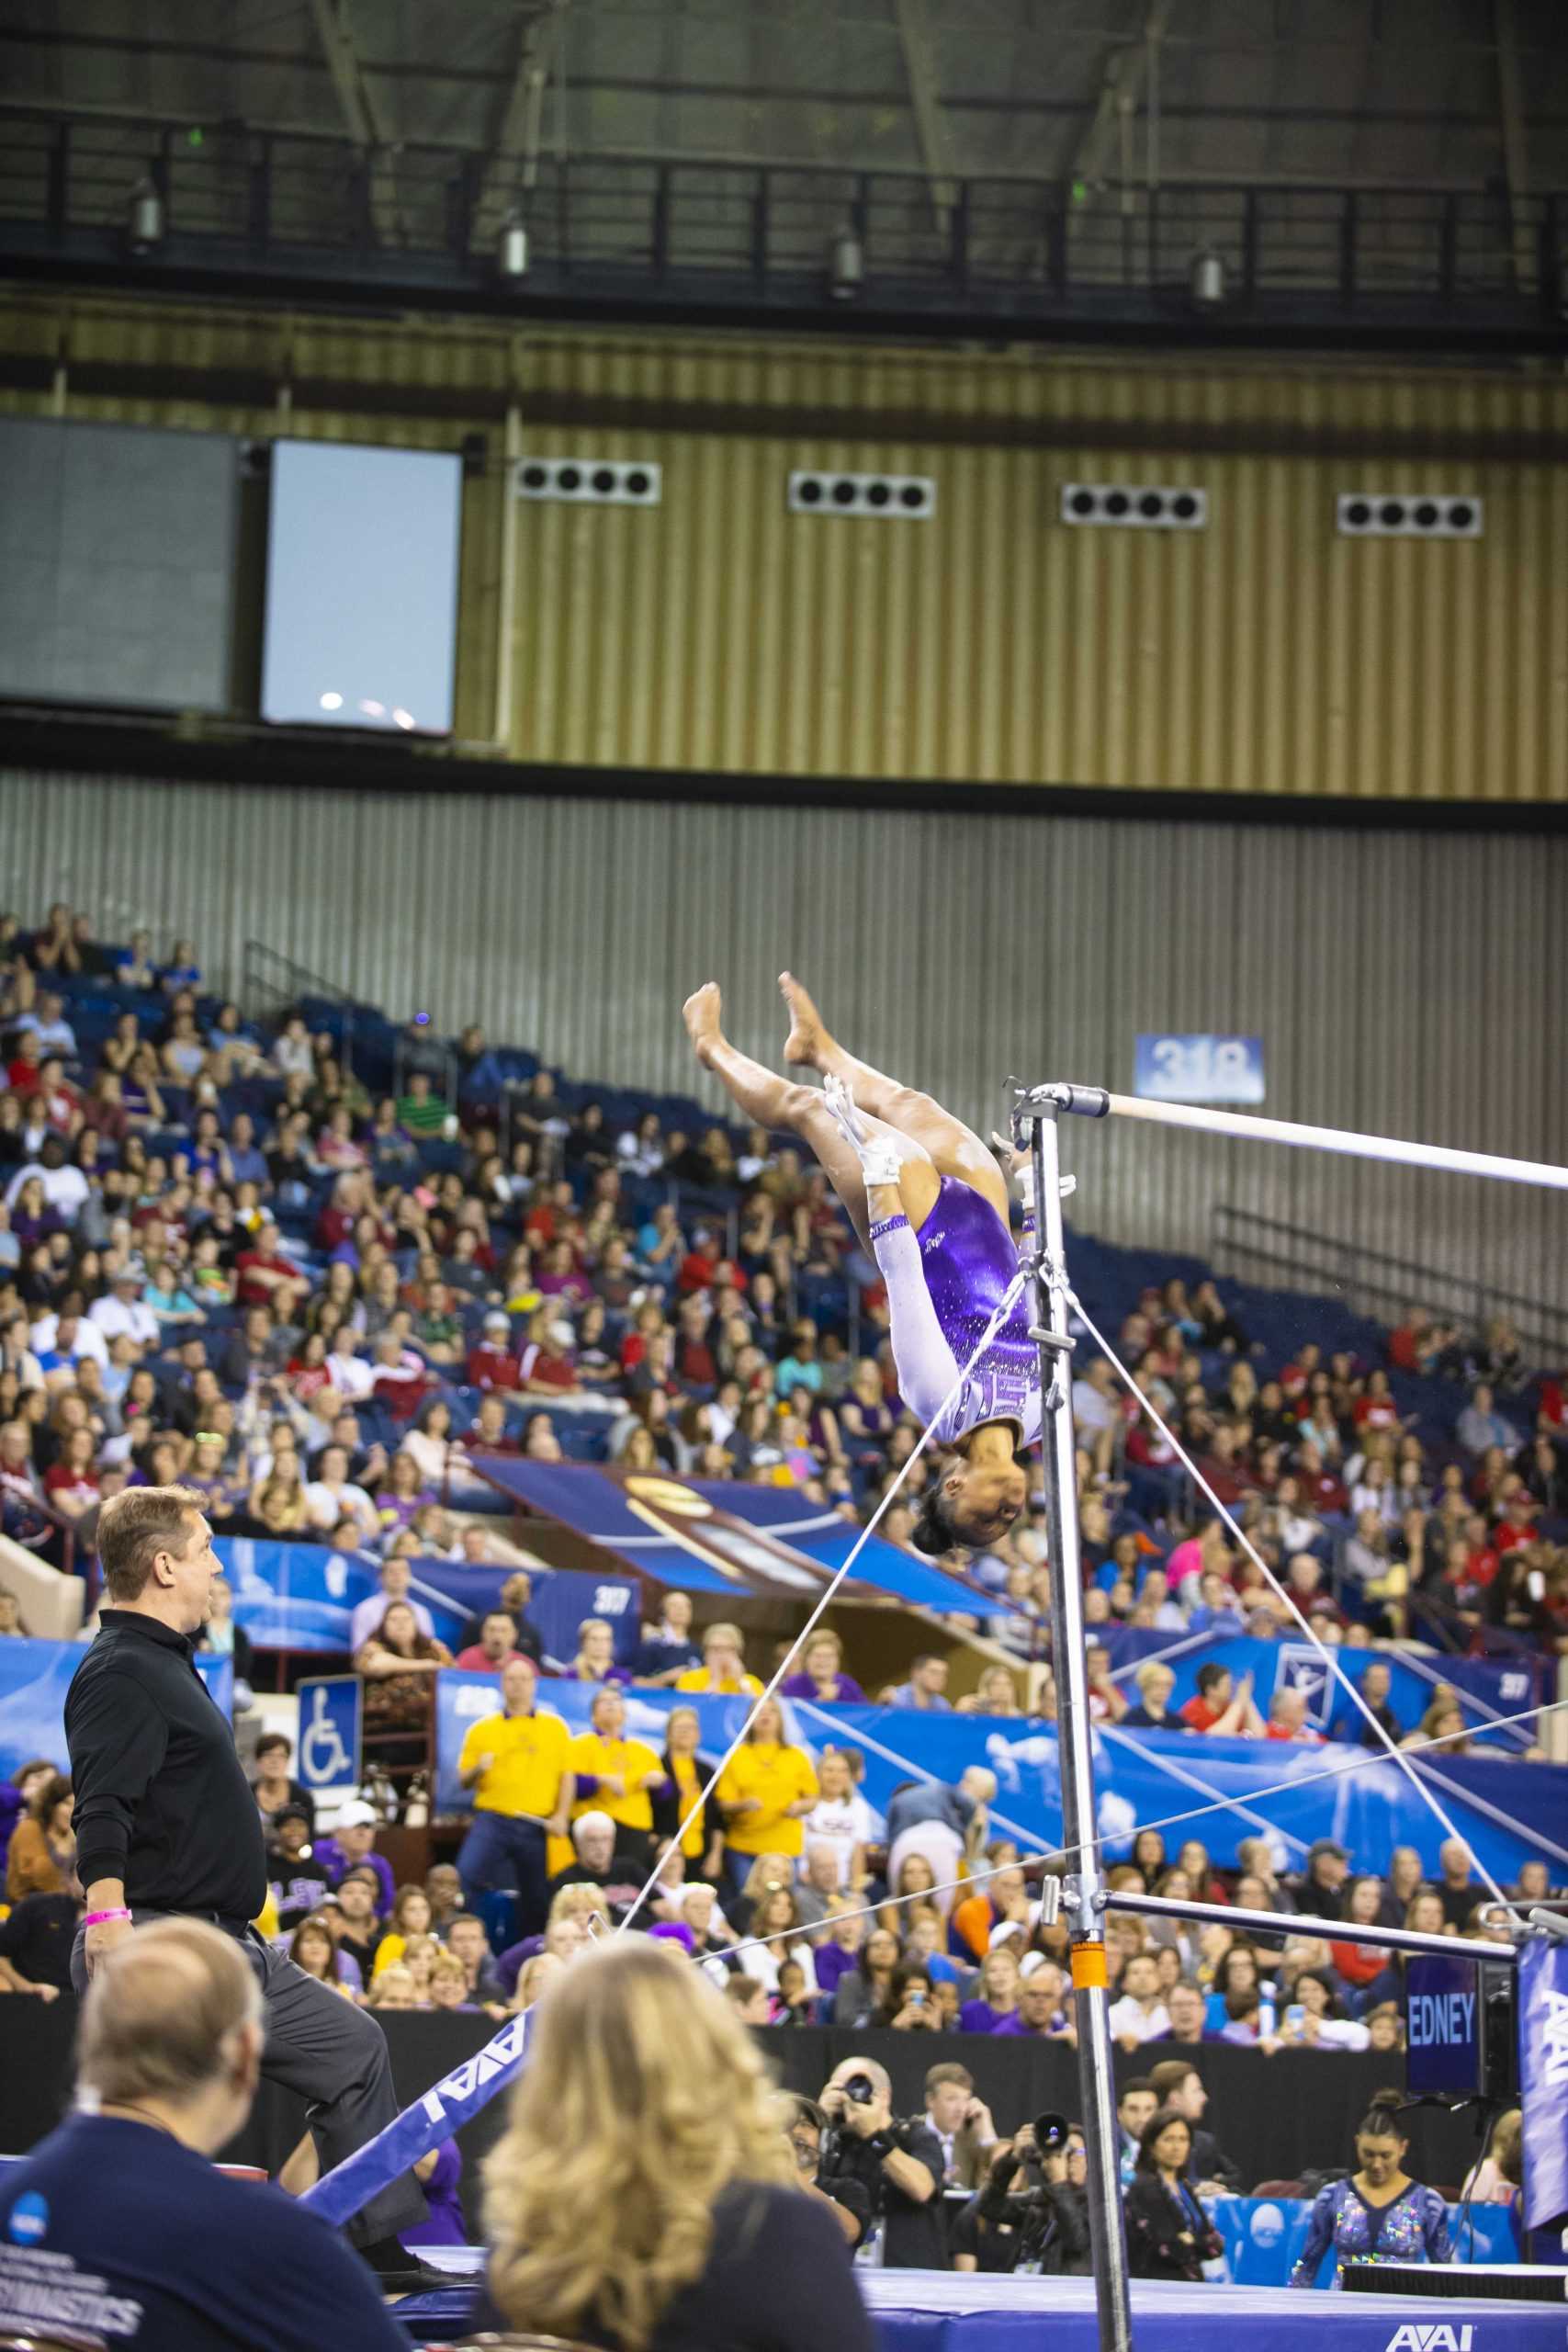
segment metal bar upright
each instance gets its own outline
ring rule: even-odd
[[[1080,2095],[1088,2156],[1087,2190],[1100,2352],[1130,2352],[1133,2342],[1126,2250],[1119,2177],[1119,2141],[1113,2077],[1087,1677],[1076,1492],[1076,1453],[1071,1408],[1070,1340],[1066,1282],[1057,1108],[1036,1096],[1019,1114],[1030,1125],[1037,1227],[1032,1269],[1042,1401],[1042,1434],[1065,1845],[1070,1867],[1064,1888],[1071,1932],[1071,1972],[1075,1993]]]

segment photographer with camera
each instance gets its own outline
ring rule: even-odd
[[[833,2177],[829,2188],[823,2185],[821,2171],[823,2144],[829,2132],[825,2112],[817,2102],[797,2094],[787,2094],[784,2100],[785,2128],[800,2188],[829,2204],[851,2250],[858,2248],[870,2226],[872,2210],[860,2182],[843,2176]]]
[[[818,2101],[831,2128],[823,2147],[820,2184],[832,2196],[840,2182],[856,2182],[865,2194],[873,2221],[883,2223],[882,2259],[886,2267],[940,2268],[948,2267],[942,2192],[944,2168],[941,2143],[925,2120],[894,2119],[890,2076],[874,2059],[852,2057],[836,2067]]]
[[[1009,2146],[998,2148],[986,2187],[963,2208],[951,2227],[953,2268],[964,2272],[1088,2276],[1090,2268],[1087,2188],[1069,2177],[1069,2126],[1063,2117],[1047,2112],[1019,2131]]]

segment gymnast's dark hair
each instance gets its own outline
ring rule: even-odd
[[[1375,2093],[1369,2109],[1357,2127],[1357,2134],[1379,2138],[1392,2137],[1404,2142],[1409,2138],[1400,2112],[1404,2102],[1401,2091],[1385,2086]]]
[[[932,1482],[924,1492],[909,1539],[918,1550],[931,1556],[940,1556],[963,1541],[949,1518],[940,1484]]]

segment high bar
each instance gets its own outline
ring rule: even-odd
[[[1371,1159],[1568,1191],[1568,1168],[1441,1146],[1255,1116],[1222,1109],[1123,1096],[1098,1087],[1057,1082],[1020,1091],[1015,1115],[1026,1123],[1033,1112],[1052,1110],[1095,1117],[1117,1116],[1233,1136],[1243,1140],[1276,1143]]]

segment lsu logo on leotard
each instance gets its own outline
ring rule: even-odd
[[[921,1246],[923,1254],[928,1256],[939,1250],[946,1238],[944,1229],[939,1229],[922,1238]]]

